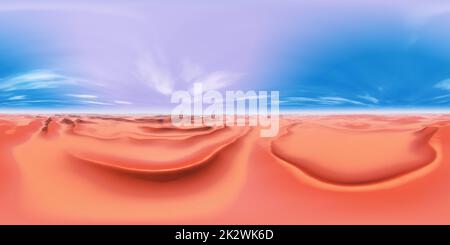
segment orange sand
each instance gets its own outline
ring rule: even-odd
[[[334,116],[285,116],[281,118],[280,134],[273,138],[260,138],[258,127],[228,127],[174,128],[167,117],[98,116],[90,115],[55,115],[51,116],[1,115],[0,120],[0,224],[450,224],[450,115],[430,115],[392,116],[370,115]]]

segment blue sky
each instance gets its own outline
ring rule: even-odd
[[[280,90],[281,108],[286,110],[371,109],[447,109],[450,104],[450,4],[443,1],[357,1],[353,0],[335,1],[328,0],[312,1],[230,1],[214,2],[198,0],[182,1],[70,1],[5,1],[0,2],[0,107],[4,110],[112,110],[157,112],[171,109],[170,96],[175,90],[190,90],[195,82],[202,83],[205,88],[221,90]]]
[[[450,15],[441,15],[418,27],[406,25],[405,21],[395,15],[385,14],[382,19],[368,15],[359,18],[355,23],[337,24],[330,24],[329,28],[333,30],[324,35],[315,43],[310,45],[311,49],[295,48],[295,44],[300,42],[304,37],[299,35],[286,42],[285,48],[272,60],[269,76],[273,81],[283,81],[276,86],[284,92],[284,106],[295,108],[301,107],[322,108],[359,108],[363,109],[378,108],[447,108],[450,102],[450,38],[447,27],[450,22]]]

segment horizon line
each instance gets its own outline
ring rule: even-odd
[[[280,110],[278,115],[296,115],[300,114],[305,115],[351,115],[360,114],[358,115],[367,114],[373,115],[382,114],[450,114],[450,108],[446,109],[441,109],[431,108],[427,109],[423,108],[418,109],[406,108],[386,108],[382,109],[368,109],[364,110],[358,109],[307,109],[303,110],[299,109],[291,110]],[[0,109],[0,115],[27,114],[37,115],[38,114],[81,114],[104,115],[169,115],[172,113],[165,110],[136,110],[132,111],[128,110],[97,110],[93,109],[75,110],[65,110],[43,109]],[[232,115],[247,115],[251,116],[260,115],[257,113],[235,113]],[[190,114],[193,116],[199,116],[203,114]],[[222,115],[231,115],[225,113]]]

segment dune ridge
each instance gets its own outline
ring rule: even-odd
[[[420,168],[432,162],[436,157],[436,152],[428,143],[430,139],[438,129],[434,127],[428,127],[415,131],[393,130],[380,129],[369,131],[362,131],[347,129],[333,129],[319,125],[309,125],[295,124],[288,127],[285,134],[272,141],[271,150],[274,155],[314,177],[326,182],[342,185],[360,185],[376,183],[407,174]],[[369,148],[378,147],[375,152]]]

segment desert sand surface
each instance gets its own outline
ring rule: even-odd
[[[173,127],[168,116],[68,115],[0,115],[0,224],[450,224],[450,114],[400,115],[327,115],[314,116],[286,115],[281,117],[279,135],[271,138],[260,138],[260,128],[231,126],[178,128]]]

